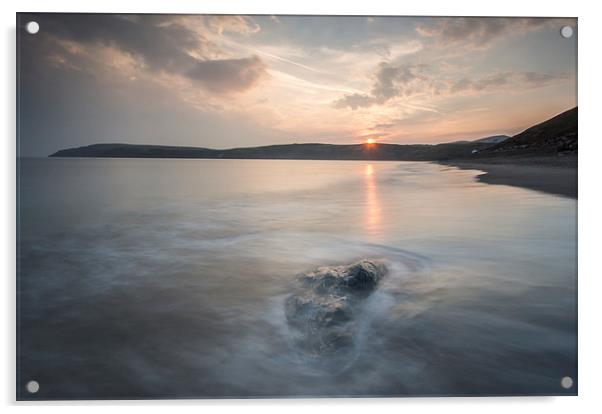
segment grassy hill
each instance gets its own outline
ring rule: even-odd
[[[480,155],[517,155],[522,153],[531,155],[534,154],[544,155],[567,154],[577,154],[578,144],[578,108],[575,107],[539,124],[535,125],[509,139],[480,151]]]

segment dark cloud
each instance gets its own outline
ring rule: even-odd
[[[257,55],[249,58],[198,61],[193,69],[188,72],[187,76],[196,81],[201,83],[208,89],[217,92],[225,92],[244,91],[252,87],[267,76],[267,66]]]
[[[398,96],[405,96],[413,94],[419,83],[424,87],[423,83],[428,81],[428,77],[424,73],[426,65],[407,65],[392,66],[382,62],[375,76],[375,82],[372,89],[372,94],[380,104],[392,98]]]
[[[465,77],[451,83],[449,90],[452,94],[454,94],[466,91],[481,91],[500,87],[509,83],[509,79],[514,75],[510,72],[506,73],[492,74],[480,79],[472,80]]]
[[[42,29],[40,33],[50,34],[82,44],[94,44],[110,46],[143,59],[152,70],[177,71],[178,67],[193,65],[194,60],[187,52],[192,49],[203,50],[207,48],[209,44],[205,39],[173,20],[168,16],[139,15],[135,16],[117,15],[46,14],[38,17]]]
[[[536,30],[558,20],[559,19],[537,18],[499,18],[467,17],[465,18],[446,18],[438,19],[435,24],[427,25],[423,24],[417,26],[417,32],[423,36],[433,38],[437,44],[441,46],[461,45],[479,48],[483,48],[487,47],[494,41],[506,35],[519,35],[531,31]]]
[[[465,92],[477,92],[491,90],[497,90],[509,85],[514,85],[523,89],[527,89],[540,87],[563,80],[568,78],[568,75],[564,73],[552,74],[548,73],[526,72],[503,72],[486,76],[482,78],[473,80],[467,78],[463,78],[450,84],[449,88],[449,92],[453,94]]]
[[[36,15],[46,39],[46,51],[50,50],[48,39],[56,38],[72,41],[82,45],[100,45],[112,47],[142,60],[148,70],[176,74],[190,78],[211,92],[230,92],[247,90],[267,73],[267,68],[260,58],[255,56],[239,59],[225,59],[213,60],[209,58],[216,47],[200,34],[189,29],[172,16],[164,15],[116,15],[42,14]],[[194,50],[195,58],[189,53]],[[37,50],[43,55],[45,50]]]
[[[356,94],[349,94],[335,101],[333,105],[338,108],[346,108],[348,107],[354,110],[363,107],[367,107],[371,106],[377,102],[374,97],[364,94]]]
[[[370,94],[349,94],[334,102],[335,107],[356,109],[360,107],[367,107],[377,104],[383,104],[393,98],[401,96],[409,96],[418,93],[428,91],[432,91],[434,85],[430,77],[426,75],[427,65],[422,65],[404,64],[396,66],[383,62],[375,74],[372,88]]]
[[[543,73],[533,72],[526,72],[521,74],[525,82],[533,87],[542,86],[560,80],[568,79],[568,74],[564,73],[556,74]]]

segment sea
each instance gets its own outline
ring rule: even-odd
[[[515,187],[478,183],[479,172],[425,162],[181,159],[20,158],[18,162],[17,389],[18,399],[258,398],[281,397],[393,397],[416,396],[575,395],[577,388],[577,200]],[[310,365],[296,345],[283,308],[300,274],[324,266],[348,265],[363,259],[383,261],[389,272],[358,310],[352,352],[340,367]],[[25,384],[36,380],[40,390],[29,394]],[[560,384],[566,376],[573,380],[569,389]]]

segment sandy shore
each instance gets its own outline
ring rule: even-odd
[[[496,184],[516,186],[572,198],[577,198],[578,189],[577,182],[577,156],[563,158],[553,157],[508,159],[497,158],[493,159],[483,159],[471,161],[466,160],[448,161],[441,163],[454,166],[464,169],[478,169],[486,172],[477,177],[479,181],[490,184]]]

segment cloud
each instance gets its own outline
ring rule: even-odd
[[[371,106],[377,102],[374,97],[364,94],[353,93],[355,94],[348,94],[337,100],[333,103],[334,107],[339,108],[346,108],[348,107],[354,110],[363,107],[367,107]]]
[[[453,94],[466,91],[470,91],[477,92],[501,87],[508,84],[510,79],[514,74],[507,72],[505,73],[501,73],[489,75],[479,79],[472,80],[465,77],[451,83],[448,90]]]
[[[447,78],[443,75],[439,76],[432,73],[432,68],[425,64],[408,64],[392,65],[383,61],[373,76],[373,82],[369,93],[358,93],[348,94],[334,101],[333,105],[337,108],[350,108],[354,110],[359,108],[385,104],[392,100],[420,96],[448,96],[462,94],[469,94],[513,88],[519,90],[543,87],[569,78],[566,73],[548,73],[508,71],[489,74],[476,79],[465,77],[454,79]],[[432,110],[425,107],[423,110]]]
[[[248,35],[256,33],[260,31],[261,27],[249,18],[244,16],[223,15],[221,16],[211,16],[208,18],[209,26],[215,30],[220,35],[226,32],[238,33],[239,34]]]
[[[171,71],[182,65],[189,65],[193,58],[186,52],[190,50],[203,51],[207,45],[207,41],[196,33],[166,16],[140,15],[135,16],[111,15],[99,15],[57,14],[57,15],[40,15],[40,24],[44,29],[44,33],[49,33],[61,38],[84,44],[94,44],[113,47],[136,56],[142,58],[151,69]]]
[[[253,56],[249,58],[198,61],[193,69],[186,73],[188,77],[202,84],[208,89],[212,91],[221,93],[240,92],[250,89],[263,79],[267,78],[267,66],[258,56]]]
[[[391,65],[383,61],[373,76],[373,84],[369,94],[348,94],[334,102],[334,106],[340,108],[350,107],[352,109],[356,109],[360,107],[368,107],[377,104],[383,104],[396,97],[411,96],[416,94],[435,91],[435,84],[432,78],[426,74],[427,69],[427,65],[420,64],[416,65],[412,64]]]
[[[236,59],[214,59],[216,46],[201,33],[185,25],[177,16],[145,15],[110,15],[44,14],[37,17],[47,36],[54,36],[58,41],[67,40],[85,47],[96,46],[113,48],[141,60],[143,69],[179,76],[193,80],[207,90],[216,93],[248,90],[267,74],[267,65],[257,56]],[[220,32],[229,31],[240,33],[249,33],[260,29],[253,26],[245,19],[239,16],[211,16],[208,24]]]
[[[449,91],[452,94],[466,92],[478,92],[492,90],[496,90],[508,86],[516,86],[522,89],[528,89],[542,87],[568,78],[568,74],[562,73],[553,74],[551,73],[524,72],[514,72],[508,71],[499,73],[488,75],[479,79],[473,80],[466,78],[462,78],[450,84]]]
[[[568,79],[568,75],[565,73],[554,74],[531,72],[526,72],[522,74],[522,76],[524,81],[528,84],[534,87],[543,86],[561,79]]]
[[[378,123],[368,129],[374,130],[389,129],[397,126],[399,124],[395,122],[388,122],[384,123]]]
[[[422,36],[428,38],[432,38],[436,45],[444,47],[462,45],[466,47],[479,48],[487,48],[495,41],[505,36],[518,35],[539,29],[553,22],[559,22],[559,19],[539,18],[502,18],[466,17],[464,18],[445,18],[437,19],[435,24],[420,24],[416,27],[416,31]]]
[[[372,94],[378,102],[385,102],[390,99],[397,96],[407,96],[415,93],[418,87],[423,87],[429,82],[429,78],[424,73],[427,65],[419,65],[405,64],[397,66],[392,66],[386,63],[381,63],[379,68],[375,76],[375,82],[372,89]]]

